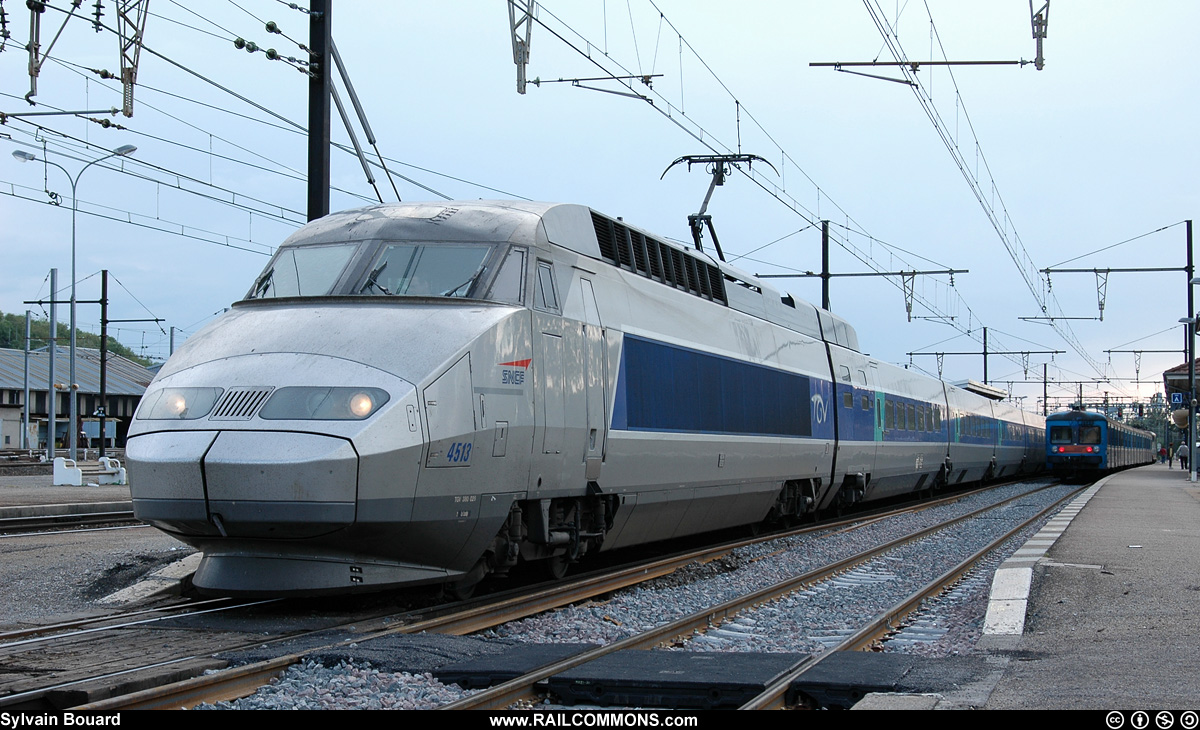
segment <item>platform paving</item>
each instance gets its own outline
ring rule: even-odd
[[[1032,584],[1026,600],[1022,630],[1016,635],[992,631],[980,645],[1010,660],[984,707],[990,709],[1196,710],[1200,702],[1200,484],[1188,482],[1183,471],[1156,464],[1113,474],[1095,486],[1086,500],[1067,523],[1057,520],[1059,535],[1048,546],[1043,535],[1034,539],[999,571],[1026,569]],[[1021,601],[1012,574],[1003,579],[1004,601]]]

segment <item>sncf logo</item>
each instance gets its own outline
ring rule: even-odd
[[[503,368],[501,383],[505,385],[523,385],[525,378],[527,369],[533,359],[522,359],[498,364]]]

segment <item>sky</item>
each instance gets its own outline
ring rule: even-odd
[[[1040,408],[1042,364],[1047,362],[1052,399],[1077,393],[1075,381],[1107,376],[1111,382],[1084,385],[1085,398],[1147,398],[1161,389],[1161,370],[1182,363],[1188,286],[1183,271],[1109,274],[1101,322],[1096,275],[1041,272],[1045,268],[1183,268],[1186,254],[1185,221],[1197,214],[1200,144],[1194,131],[1200,78],[1191,49],[1200,4],[1183,0],[1131,4],[1101,0],[1052,0],[1041,72],[1030,65],[919,67],[916,87],[809,65],[814,62],[890,61],[896,48],[910,61],[1033,60],[1029,0],[768,1],[664,0],[540,3],[532,29],[526,94],[517,94],[507,4],[502,0],[433,3],[364,1],[333,3],[333,37],[383,153],[404,201],[513,198],[579,203],[668,238],[688,240],[686,216],[698,210],[710,180],[701,168],[667,167],[682,155],[739,152],[769,160],[730,177],[708,206],[728,259],[753,274],[820,270],[820,219],[831,220],[833,272],[957,269],[967,273],[915,277],[911,322],[899,276],[833,279],[830,308],[856,327],[863,352],[951,380],[983,379],[983,356],[927,354],[980,351],[985,326],[991,351],[1032,353],[989,357],[989,380]],[[132,157],[94,164],[79,178],[78,299],[99,298],[99,269],[110,269],[110,319],[163,318],[163,324],[127,323],[112,326],[120,342],[154,359],[167,357],[172,326],[177,345],[246,293],[274,246],[305,221],[307,77],[293,64],[236,48],[236,37],[296,58],[308,35],[306,15],[277,0],[215,0],[202,4],[155,0],[146,24],[131,118],[101,113],[8,118],[0,138],[0,311],[21,313],[49,295],[48,270],[57,266],[62,299],[70,295],[71,192],[66,173],[41,163],[44,157],[75,173],[121,144],[138,146]],[[92,29],[92,2],[64,24],[68,0],[55,0],[40,20],[42,51],[62,28],[38,75],[34,106],[28,105],[30,17],[24,3],[4,0],[9,36],[0,52],[0,112],[98,111],[121,106],[121,87],[88,69],[118,71],[121,47],[114,33]],[[378,200],[353,155],[333,151],[331,209],[355,208]],[[775,279],[774,283],[800,298],[820,303],[819,279]],[[653,85],[608,80],[555,83],[567,79],[651,74]],[[98,332],[99,307],[80,304],[80,328]],[[1039,321],[1041,302],[1071,320]],[[862,72],[901,79],[901,70],[879,66]],[[379,191],[389,203],[397,196],[377,170]],[[33,152],[39,161],[20,164],[11,151]],[[350,142],[335,113],[334,142]],[[115,28],[115,7],[108,1],[103,21]],[[275,21],[287,37],[266,32],[264,22]],[[60,194],[61,206],[49,205],[45,188]]]

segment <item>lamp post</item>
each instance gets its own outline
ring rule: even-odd
[[[1189,482],[1196,482],[1196,473],[1195,454],[1197,450],[1195,444],[1195,420],[1197,405],[1195,390],[1196,386],[1195,367],[1195,335],[1196,317],[1188,317],[1178,320],[1186,325],[1187,339],[1187,353],[1189,368],[1189,390],[1187,443],[1189,455]],[[1199,279],[1192,279],[1190,283],[1199,283]]]
[[[68,429],[70,458],[76,461],[79,423],[76,371],[76,330],[77,326],[76,311],[76,223],[78,206],[77,193],[77,184],[84,171],[99,162],[117,156],[127,156],[136,151],[135,145],[122,145],[106,155],[86,163],[74,177],[62,166],[44,159],[44,164],[56,167],[66,175],[72,187],[71,295],[70,300],[70,349],[69,414],[70,424]],[[38,160],[36,155],[22,150],[16,150],[11,153],[18,161],[27,162]],[[51,292],[52,300],[56,294]]]

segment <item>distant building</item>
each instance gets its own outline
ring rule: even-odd
[[[1173,408],[1183,408],[1187,406],[1187,395],[1190,391],[1188,363],[1184,363],[1163,372],[1164,387],[1168,404]],[[1200,359],[1197,359],[1195,366],[1196,377],[1200,381]],[[1174,398],[1174,394],[1180,394]]]
[[[114,424],[107,429],[112,437],[108,445],[123,446],[132,416],[154,374],[149,369],[109,351],[108,356],[106,389],[107,401],[106,418]],[[25,354],[23,350],[0,348],[0,448],[13,449],[22,447],[21,427],[24,408]],[[94,438],[99,436],[96,413],[100,403],[100,353],[97,349],[77,347],[76,373],[79,401],[80,426]],[[32,448],[46,447],[49,412],[48,390],[49,356],[47,348],[29,352],[30,424],[36,435],[31,443]],[[58,386],[57,393],[56,438],[59,444],[67,444],[70,403],[67,388],[70,372],[69,348],[59,346],[56,353],[55,376]]]

